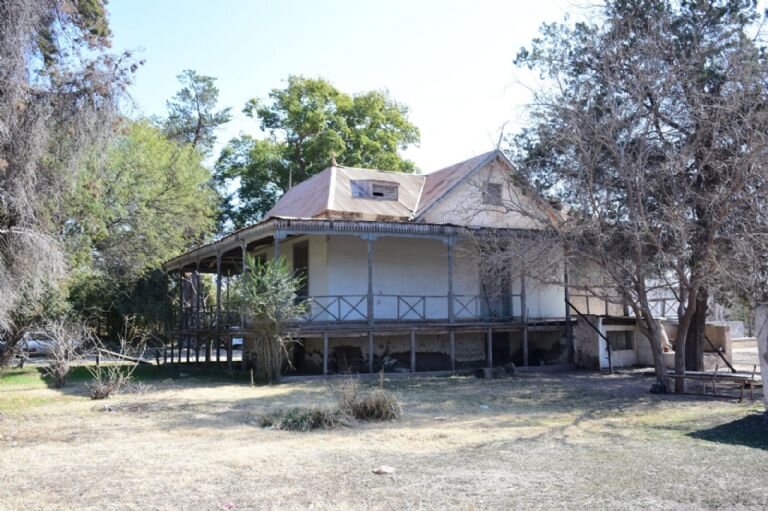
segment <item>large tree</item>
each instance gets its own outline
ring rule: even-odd
[[[152,287],[145,284],[147,278],[156,281],[162,277],[151,273],[164,261],[204,240],[213,228],[217,195],[212,187],[211,172],[201,164],[203,156],[189,144],[179,144],[166,138],[159,130],[146,121],[126,122],[112,142],[105,157],[93,157],[80,176],[76,186],[67,198],[67,218],[63,225],[75,272],[71,296],[77,309],[110,320],[112,330],[118,327],[119,318],[126,314],[161,312],[158,302],[163,299],[150,292]],[[149,298],[153,301],[148,309],[141,304]]]
[[[223,150],[216,166],[216,178],[225,190],[239,184],[237,193],[227,198],[226,208],[229,218],[236,227],[258,220],[288,188],[308,178],[329,166],[334,156],[338,164],[412,173],[416,169],[413,163],[401,157],[398,152],[419,141],[419,131],[408,119],[408,109],[390,98],[386,92],[374,91],[353,95],[344,94],[325,80],[291,76],[285,89],[272,89],[268,101],[252,100],[247,103],[244,112],[259,121],[268,138],[260,139],[245,135],[231,141]]]
[[[168,116],[163,122],[163,128],[168,138],[182,144],[186,143],[206,154],[211,151],[216,140],[215,129],[231,120],[230,108],[217,109],[219,91],[215,84],[215,78],[208,76],[202,75],[193,70],[185,70],[177,77],[182,86],[172,99],[167,102]]]
[[[645,0],[614,0],[606,2],[596,23],[544,25],[541,37],[519,53],[517,63],[539,71],[554,86],[538,90],[533,107],[533,124],[516,142],[518,161],[531,182],[566,204],[567,218],[557,226],[576,265],[591,261],[600,266],[607,280],[597,287],[608,287],[633,310],[650,338],[658,377],[657,389],[665,390],[660,328],[653,318],[651,296],[655,287],[664,288],[679,295],[678,330],[675,346],[676,372],[684,373],[687,335],[697,311],[704,311],[708,290],[721,284],[728,274],[739,270],[730,261],[739,259],[742,273],[751,272],[766,249],[765,190],[768,165],[768,67],[759,32],[755,2],[750,0],[681,1]],[[681,379],[676,390],[684,390]]]
[[[65,273],[64,254],[60,244],[55,221],[65,192],[76,179],[83,155],[110,133],[117,105],[135,65],[127,55],[113,56],[108,53],[111,35],[104,0],[0,0],[0,336],[14,343],[25,320]]]

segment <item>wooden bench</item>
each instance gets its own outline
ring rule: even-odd
[[[711,383],[713,394],[717,397],[717,383],[720,382],[734,383],[738,385],[740,390],[739,402],[743,401],[744,390],[748,387],[750,394],[750,399],[754,402],[754,387],[762,385],[762,378],[756,373],[757,366],[755,365],[751,374],[747,373],[718,373],[719,366],[716,367],[714,372],[687,372],[683,375],[668,373],[666,377],[676,380],[680,379],[684,380],[688,379],[707,382]]]

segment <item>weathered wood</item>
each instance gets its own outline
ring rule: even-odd
[[[143,359],[122,354],[110,350],[99,348],[97,352],[97,365],[100,361],[100,356],[102,353],[118,359],[135,362],[141,365],[153,365],[152,362]]]
[[[454,283],[454,261],[453,240],[449,238],[447,245],[448,280],[448,319],[451,324],[455,322],[455,313],[454,306],[455,308]]]
[[[216,268],[216,328],[220,330],[222,326],[221,319],[221,309],[222,287],[222,274],[221,270],[222,264],[222,256],[221,251],[217,251]],[[220,363],[220,351],[221,337],[217,334],[215,338],[216,346],[216,361]]]
[[[374,365],[374,334],[372,330],[368,330],[368,347],[369,355],[368,372],[372,374]]]
[[[367,239],[367,320],[369,325],[373,325],[374,319],[373,285],[373,238],[369,236]]]
[[[451,367],[451,371],[455,373],[456,369],[455,345],[455,334],[454,330],[450,330],[449,333],[450,355]]]
[[[523,324],[522,335],[523,366],[527,367],[529,364],[529,352],[528,329],[528,316],[527,293],[527,284],[524,272],[521,276],[521,316]]]
[[[492,349],[493,345],[492,340],[492,328],[488,328],[486,333],[487,353],[487,362],[488,368],[493,368],[493,356]]]
[[[328,375],[328,369],[329,347],[329,339],[328,332],[324,332],[323,335],[323,375]]]
[[[413,329],[411,329],[410,334],[410,368],[411,372],[416,372],[416,331]]]

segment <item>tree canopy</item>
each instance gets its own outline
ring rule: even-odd
[[[220,125],[227,123],[231,119],[230,108],[216,110],[219,92],[213,77],[202,75],[193,70],[186,70],[177,77],[182,87],[166,105],[168,112],[167,118],[163,122],[163,129],[168,138],[182,144],[188,144],[206,154],[211,151],[216,140],[215,131]]]
[[[60,243],[57,224],[66,191],[77,177],[83,157],[108,138],[123,94],[137,65],[128,55],[113,55],[109,53],[111,34],[103,0],[78,1],[68,0],[1,0],[0,5],[0,334],[13,342],[30,311],[46,300],[46,296],[66,273],[65,256]]]
[[[73,264],[73,298],[77,308],[94,312],[107,312],[120,303],[131,299],[138,284],[165,261],[199,243],[212,231],[218,194],[212,189],[211,174],[201,163],[203,156],[189,144],[180,145],[168,139],[147,121],[125,121],[125,125],[112,142],[105,158],[94,156],[79,177],[77,185],[68,198],[68,218],[65,224],[65,235]]]
[[[253,99],[246,104],[244,113],[258,120],[268,138],[260,139],[247,135],[234,139],[224,148],[216,165],[216,179],[224,189],[236,182],[239,186],[237,193],[227,198],[225,206],[226,216],[236,227],[259,220],[287,189],[328,167],[334,157],[339,164],[413,173],[415,167],[412,162],[401,157],[398,152],[419,141],[419,131],[408,119],[408,109],[390,98],[385,91],[373,91],[352,95],[341,92],[325,80],[291,76],[285,89],[272,89],[268,101]]]
[[[706,289],[736,282],[749,283],[766,250],[765,191],[768,163],[768,65],[757,27],[758,14],[753,0],[680,1],[648,0],[606,2],[599,23],[544,24],[541,37],[519,53],[516,63],[539,71],[554,86],[538,90],[532,109],[532,126],[514,141],[516,158],[532,184],[561,201],[568,209],[567,219],[558,227],[578,265],[590,260],[600,265],[621,297],[643,321],[652,340],[660,388],[664,387],[659,333],[648,298],[657,287],[680,297],[679,324],[675,348],[677,371],[685,370],[686,335],[696,312],[706,304]],[[741,271],[729,262],[739,260]]]

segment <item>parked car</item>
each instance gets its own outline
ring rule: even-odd
[[[53,346],[53,341],[42,339],[26,339],[21,342],[21,347],[24,353],[28,356],[43,356],[48,355],[51,353]]]

